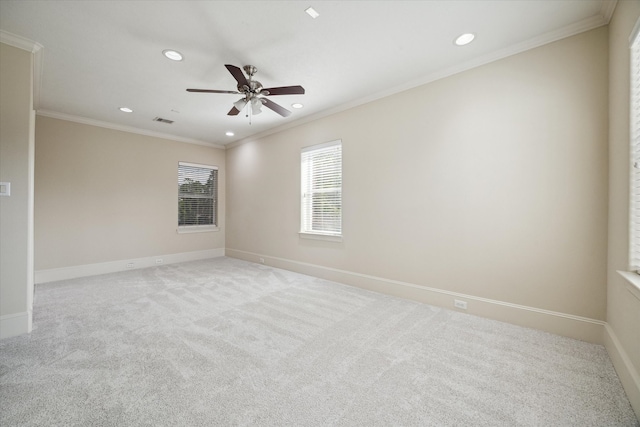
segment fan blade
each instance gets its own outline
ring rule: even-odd
[[[249,85],[243,72],[241,69],[235,66],[228,64],[225,65],[225,66],[235,79],[240,87],[245,86],[249,87]]]
[[[210,93],[214,93],[233,94],[240,94],[240,92],[236,91],[215,90],[206,89],[185,89],[189,92],[195,92]]]
[[[305,94],[305,89],[301,86],[287,86],[283,87],[266,88],[262,89],[262,92],[267,91],[269,96],[274,95],[289,95],[293,94],[298,95]]]
[[[288,110],[273,102],[266,98],[260,98],[263,104],[270,109],[284,117],[288,117],[291,113],[292,112]]]
[[[240,113],[240,109],[239,111],[235,106],[227,113],[227,115],[234,116],[239,114]]]

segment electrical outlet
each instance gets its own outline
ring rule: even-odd
[[[466,310],[467,308],[467,303],[468,302],[456,299],[454,301],[454,306],[457,308]]]
[[[10,196],[11,191],[11,183],[9,182],[0,182],[0,196]]]
[[[260,263],[262,264],[266,263],[265,262],[264,258],[259,258]]]
[[[155,260],[156,265],[157,264],[161,264],[163,263],[163,259],[159,258]]]
[[[126,266],[127,269],[131,269],[134,268],[134,263],[127,263]]]

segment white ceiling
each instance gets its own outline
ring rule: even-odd
[[[0,0],[0,28],[4,42],[15,35],[41,44],[41,78],[36,80],[36,108],[40,114],[139,131],[172,135],[181,140],[220,145],[295,124],[406,89],[484,63],[608,23],[616,0],[324,1],[50,1]],[[235,90],[236,83],[223,64],[251,64],[259,68],[256,77],[265,87],[303,85],[306,95],[272,96],[271,100],[294,112],[286,119],[267,109],[250,121],[243,113],[237,116],[225,115],[240,95],[188,93],[185,88]],[[463,32],[475,32],[476,40],[466,47],[456,47],[452,41]],[[166,60],[161,51],[171,48],[183,52],[183,62]],[[303,11],[312,5],[321,15],[313,20]],[[151,121],[157,116],[176,121],[170,125]],[[118,111],[122,105],[135,109],[130,115]],[[295,101],[305,104],[301,111],[290,108]],[[234,131],[235,137],[225,137],[225,131]]]

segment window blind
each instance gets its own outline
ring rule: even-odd
[[[342,157],[341,142],[340,140],[304,148],[301,153],[301,188],[302,192],[301,221],[301,232],[331,235],[342,235]]]
[[[178,168],[178,225],[182,226],[217,225],[217,203],[218,171],[217,167],[180,162]]]
[[[631,179],[630,186],[630,258],[630,270],[640,270],[640,37],[637,32],[632,39],[631,48],[631,59],[630,94],[631,100],[630,111],[631,157],[630,175]]]

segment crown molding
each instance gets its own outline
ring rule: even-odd
[[[38,43],[20,36],[13,34],[3,30],[0,30],[0,42],[14,47],[34,53],[42,49],[44,47]]]
[[[192,144],[225,150],[225,146],[195,139],[142,129],[131,126],[121,125],[73,115],[47,110],[38,110],[37,113],[38,116],[46,117],[73,122],[88,125],[126,132],[136,134],[164,139],[172,141]]]
[[[600,13],[607,25],[609,23],[612,17],[614,11],[618,2],[618,0],[603,0]]]
[[[607,18],[599,14],[560,29],[548,32],[528,40],[488,54],[473,59],[449,68],[434,72],[415,80],[409,81],[403,84],[333,108],[322,111],[233,142],[226,145],[228,149],[233,148],[288,129],[332,115],[399,93],[496,61],[511,56],[566,38],[609,24]],[[605,10],[605,4],[610,5],[606,8],[608,15],[612,14],[617,0],[605,0],[601,9]]]
[[[43,45],[28,39],[8,32],[0,29],[0,42],[29,52],[33,54],[33,109],[37,110],[40,103],[40,99],[43,71]]]
[[[535,48],[603,26],[608,24],[616,7],[618,0],[603,0],[599,14],[560,29],[546,33],[528,40],[449,68],[431,73],[418,79],[403,84],[333,108],[325,110],[224,145],[217,144],[179,136],[146,130],[129,126],[120,125],[46,110],[39,110],[41,86],[43,69],[42,62],[42,45],[38,43],[0,29],[0,42],[34,53],[34,85],[33,89],[34,107],[38,115],[49,117],[106,128],[182,142],[223,149],[232,148],[295,127],[398,93],[420,86]]]
[[[34,108],[39,116],[47,117],[79,123],[137,134],[165,139],[173,141],[181,142],[221,149],[225,149],[225,146],[204,141],[158,132],[146,130],[130,126],[121,125],[53,111],[39,109],[41,88],[43,72],[43,46],[38,43],[17,35],[1,30],[0,31],[0,42],[33,53],[33,98]]]

